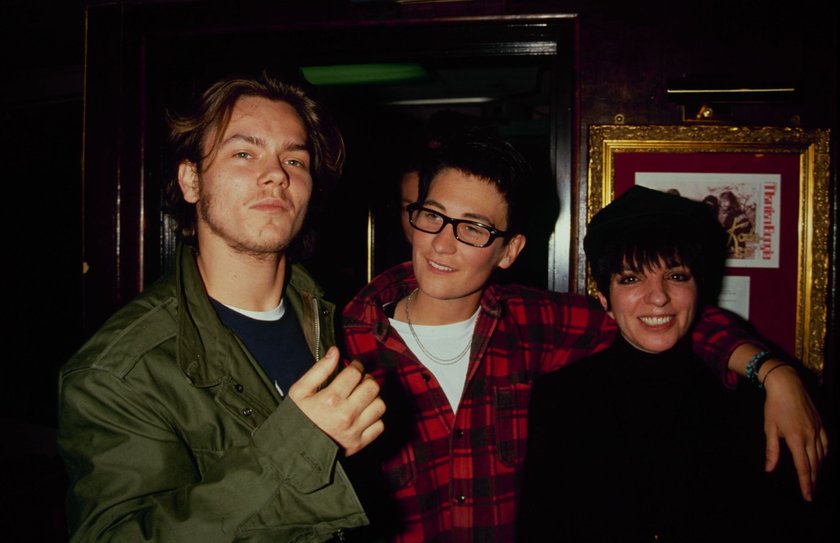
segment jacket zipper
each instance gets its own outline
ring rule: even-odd
[[[311,300],[311,304],[314,316],[315,338],[315,360],[316,362],[321,358],[320,353],[320,323],[318,307],[318,300],[314,296]]]

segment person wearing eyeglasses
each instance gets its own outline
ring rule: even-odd
[[[617,327],[593,298],[494,282],[494,271],[512,266],[527,244],[522,228],[532,210],[523,202],[523,191],[531,176],[523,157],[508,143],[494,136],[472,136],[446,144],[421,168],[419,200],[408,208],[412,227],[412,259],[379,275],[348,304],[343,313],[346,355],[360,361],[379,384],[388,409],[384,416],[386,432],[353,459],[374,468],[355,470],[371,477],[365,498],[372,525],[396,542],[451,541],[509,542],[514,540],[519,479],[527,441],[527,411],[533,379],[613,344]],[[758,349],[729,315],[714,307],[705,311],[694,331],[695,352],[725,380],[732,377],[728,369],[742,370]],[[790,400],[787,408],[774,410],[769,425],[812,445],[820,431],[820,421],[797,376],[782,376],[792,382],[768,395],[768,405]],[[819,459],[805,455],[808,474]]]

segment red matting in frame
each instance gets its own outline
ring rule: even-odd
[[[614,196],[618,196],[635,184],[635,172],[724,173],[740,173],[779,174],[781,178],[779,256],[779,268],[726,268],[726,275],[750,277],[749,320],[760,335],[792,355],[796,352],[797,285],[799,242],[799,194],[800,168],[799,155],[795,153],[698,152],[694,153],[627,153],[617,152],[614,156],[613,170]]]

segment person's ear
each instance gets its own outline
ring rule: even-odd
[[[615,319],[613,312],[609,308],[609,302],[605,296],[601,292],[597,292],[597,297],[602,307],[607,313],[611,318]]]
[[[513,264],[525,246],[526,242],[526,237],[522,234],[517,234],[508,241],[505,247],[505,251],[497,265],[502,269],[507,269]]]
[[[188,160],[182,160],[178,166],[178,181],[184,200],[189,203],[194,204],[198,202],[199,198],[199,176],[196,164]]]

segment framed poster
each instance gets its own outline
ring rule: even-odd
[[[826,324],[826,300],[828,271],[829,193],[829,130],[772,127],[595,125],[590,127],[587,221],[599,210],[635,183],[708,203],[715,211],[728,237],[726,271],[720,304],[750,320],[761,336],[797,358],[818,374],[822,371]],[[587,278],[588,290],[595,291],[591,279]]]

